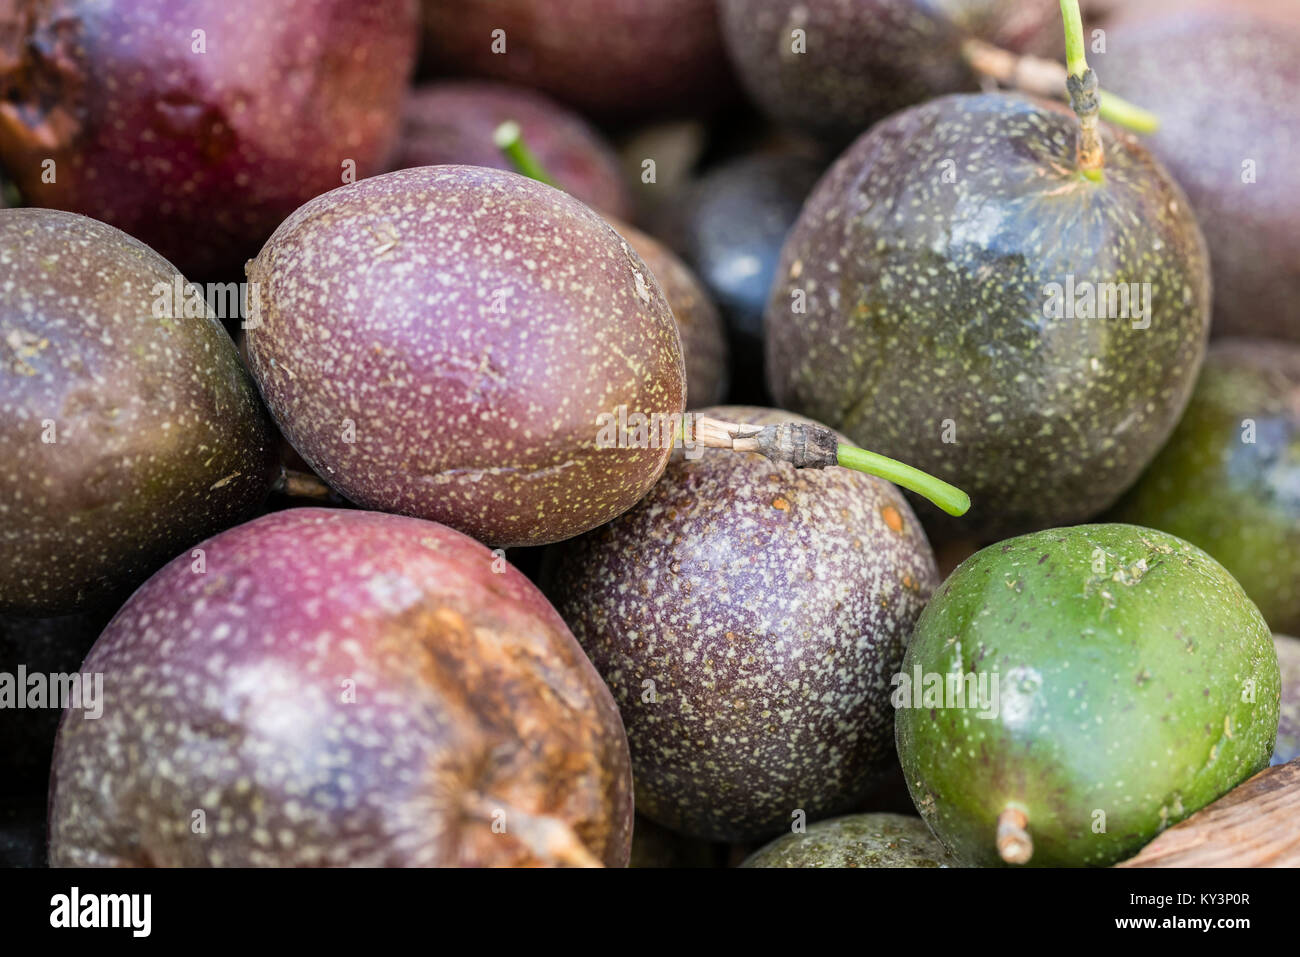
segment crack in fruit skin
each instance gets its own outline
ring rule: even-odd
[[[6,559],[0,571],[0,611],[41,616],[64,614],[119,600],[180,549],[246,518],[266,496],[277,473],[273,429],[228,335],[214,318],[152,318],[158,283],[171,290],[177,271],[151,249],[112,227],[72,213],[38,208],[0,211],[0,270],[8,281],[0,293],[0,539]]]
[[[1152,527],[1186,539],[1216,557],[1240,582],[1274,630],[1291,633],[1300,631],[1300,590],[1295,586],[1300,563],[1300,386],[1300,345],[1262,340],[1221,339],[1213,342],[1190,403],[1172,436],[1139,481],[1114,510],[1116,520]]]
[[[657,282],[635,251],[603,219],[567,194],[512,173],[475,167],[445,166],[398,171],[335,190],[302,207],[279,228],[247,272],[260,286],[262,324],[247,336],[251,368],[283,433],[313,469],[342,494],[364,506],[442,521],[495,546],[536,545],[571,537],[606,521],[635,504],[661,473],[671,448],[598,448],[598,416],[626,405],[629,412],[679,414],[685,402],[685,369],[677,324]]]
[[[786,243],[767,311],[768,379],[777,403],[842,429],[857,443],[948,480],[969,493],[975,505],[960,527],[990,536],[1085,519],[1105,509],[1132,483],[1172,430],[1191,391],[1208,336],[1210,285],[1203,240],[1178,187],[1131,137],[1108,130],[1106,183],[1092,184],[1073,170],[1077,122],[1067,110],[1006,93],[947,96],[896,115],[864,134],[834,165],[814,191]],[[1043,315],[1049,283],[1151,283],[1150,327],[1136,330],[1128,319],[1053,319]],[[806,314],[793,312],[797,294],[806,297]],[[952,527],[927,505],[922,515]],[[947,421],[955,430],[955,441],[943,440]]]
[[[370,512],[300,508],[267,515],[206,541],[207,573],[194,575],[185,554],[164,568],[135,594],[96,643],[83,669],[104,674],[105,713],[95,722],[68,716],[59,732],[51,781],[51,862],[56,866],[111,864],[122,866],[531,866],[563,862],[527,840],[526,822],[566,828],[608,867],[627,865],[632,827],[631,781],[625,737],[613,699],[559,617],[532,584],[510,565],[498,574],[490,550],[449,528],[411,518]],[[196,808],[206,814],[204,840],[190,832]]]
[[[1034,849],[1030,864],[1048,866],[1108,865],[1131,855],[1163,829],[1212,801],[1268,764],[1279,717],[1279,671],[1271,635],[1258,611],[1225,569],[1198,548],[1162,532],[1125,525],[1093,525],[1043,531],[990,546],[964,562],[939,590],[915,626],[903,666],[904,673],[999,675],[999,707],[991,719],[957,707],[900,707],[896,720],[898,752],[916,806],[939,838],[964,863],[983,866],[1001,864],[994,844],[997,816],[1010,804],[1025,812]]]
[[[875,477],[841,468],[799,471],[752,454],[707,448],[693,462],[677,451],[664,476],[634,509],[602,528],[547,550],[543,586],[614,693],[630,737],[639,812],[668,827],[699,838],[742,841],[770,836],[789,826],[792,811],[803,808],[811,820],[849,810],[866,794],[892,759],[892,714],[888,699],[890,677],[898,668],[909,629],[938,581],[934,558],[914,513],[895,487]],[[717,407],[700,413],[759,426],[790,421],[789,413],[745,407]],[[645,700],[647,679],[655,684],[655,701]]]

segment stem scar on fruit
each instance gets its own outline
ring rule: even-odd
[[[705,416],[693,416],[694,445],[698,446],[760,453],[773,461],[787,462],[797,468],[821,468],[837,465],[880,477],[922,496],[952,516],[961,516],[970,509],[970,497],[960,489],[918,469],[882,455],[840,442],[834,431],[824,426],[791,422],[778,426],[763,427],[725,422]],[[553,186],[553,181],[524,141],[518,122],[507,120],[496,128],[493,137],[495,143],[519,174]],[[675,437],[686,441],[687,418],[683,418]]]

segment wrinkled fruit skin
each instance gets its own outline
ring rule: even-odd
[[[810,824],[804,834],[790,833],[776,839],[748,857],[740,866],[747,868],[763,867],[798,868],[929,868],[955,866],[955,860],[934,837],[919,817],[888,813],[854,814]]]
[[[263,501],[277,473],[273,429],[227,333],[211,315],[186,319],[179,307],[169,317],[153,318],[159,283],[170,290],[178,275],[174,267],[144,245],[110,226],[70,213],[39,208],[0,211],[0,272],[8,281],[0,290],[0,525],[0,613],[43,617],[76,612],[118,599],[182,549],[245,518]]]
[[[1215,335],[1276,337],[1300,342],[1300,179],[1290,174],[1300,136],[1300,114],[1295,105],[1295,91],[1300,85],[1300,24],[1293,4],[1278,5],[1292,8],[1292,24],[1242,16],[1238,9],[1191,15],[1181,8],[1148,22],[1126,24],[1108,31],[1108,52],[1093,63],[1104,86],[1141,103],[1160,117],[1161,128],[1145,141],[1183,187],[1204,230],[1214,270]]]
[[[1284,635],[1275,635],[1274,639],[1280,668],[1282,690],[1278,733],[1271,764],[1275,765],[1287,763],[1300,757],[1300,640]]]
[[[1132,855],[1159,832],[1214,800],[1268,764],[1278,723],[1279,673],[1272,638],[1259,612],[1224,568],[1195,546],[1156,530],[1113,524],[1045,530],[990,546],[964,562],[940,588],[912,632],[902,673],[940,676],[945,684],[966,675],[985,676],[985,702],[924,699],[917,708],[913,689],[897,710],[897,748],[916,807],[942,842],[961,862],[982,866],[1001,864],[995,841],[997,816],[1010,803],[1024,811],[1033,843],[1032,866],[1106,866]],[[992,698],[992,675],[998,675],[996,703]]]
[[[1204,355],[1209,319],[1209,275],[1203,240],[1179,188],[1133,139],[1106,129],[1105,184],[1085,180],[1075,166],[1077,120],[1072,115],[1016,95],[984,94],[945,97],[890,117],[856,142],[820,181],[785,244],[767,312],[768,382],[777,404],[825,422],[862,445],[941,477],[968,492],[974,505],[957,523],[924,506],[938,527],[988,537],[1090,518],[1114,503],[1163,444],[1182,412]],[[1048,318],[1050,283],[1065,291],[1072,275],[1076,283],[1151,283],[1149,329],[1133,318]],[[940,158],[952,159],[956,182],[947,182]]]
[[[1243,586],[1275,631],[1300,632],[1300,345],[1264,340],[1219,340],[1212,344],[1189,406],[1171,437],[1141,479],[1115,510],[1116,519],[1157,528],[1200,546],[1224,565]]]
[[[533,90],[500,83],[451,80],[420,86],[407,99],[403,114],[403,128],[392,169],[451,164],[483,166],[506,170],[514,169],[492,138],[498,126],[507,121],[518,122],[526,145],[557,185],[599,212],[625,219],[632,215],[632,200],[612,148],[584,119]]]
[[[938,581],[934,559],[918,521],[897,489],[879,479],[841,468],[799,471],[752,454],[706,449],[693,462],[677,450],[664,476],[636,508],[603,528],[549,550],[543,568],[544,587],[615,695],[629,735],[639,812],[670,829],[706,840],[747,841],[779,833],[801,809],[812,819],[848,810],[868,792],[892,760],[892,715],[888,700],[889,678],[897,671],[910,628]],[[700,413],[756,426],[787,421],[789,413],[744,407],[715,407]]]
[[[720,0],[723,34],[730,57],[747,92],[775,121],[804,130],[830,142],[846,142],[889,113],[943,94],[977,90],[979,82],[962,57],[962,41],[970,35],[1020,52],[1055,52],[1062,40],[1058,13],[1051,4],[1026,4],[1016,0],[852,0]],[[792,32],[803,30],[805,50],[795,53]]]
[[[18,683],[19,668],[23,668],[27,676],[71,675],[79,671],[83,658],[107,622],[109,612],[47,618],[18,618],[0,615],[0,675],[11,676],[13,694],[27,706],[21,706],[18,700],[5,700],[7,693],[0,698],[0,783],[0,794],[40,795],[43,799],[48,788],[51,755],[61,712],[59,704],[47,697],[33,697],[34,685]],[[94,702],[83,699],[86,707],[93,710]],[[36,686],[48,689],[52,684],[47,682]]]
[[[599,448],[597,417],[625,405],[629,412],[676,414],[685,406],[685,374],[677,325],[657,281],[635,251],[598,214],[565,193],[512,173],[476,167],[446,166],[398,171],[340,188],[307,204],[282,224],[247,272],[259,284],[262,324],[248,333],[251,369],[282,432],[317,474],[358,505],[440,521],[495,546],[538,545],[573,536],[611,519],[636,503],[661,473],[671,448]]]
[[[728,346],[722,320],[709,294],[685,263],[659,241],[632,226],[615,221],[614,226],[646,264],[658,282],[676,320],[682,341],[687,383],[687,408],[696,408],[715,404],[722,399],[728,385]]]
[[[665,235],[706,287],[724,315],[736,373],[732,393],[758,400],[763,394],[763,316],[784,241],[825,164],[799,155],[759,155],[737,158],[710,171],[683,192],[666,215]]]
[[[633,810],[626,742],[613,701],[559,617],[524,576],[463,535],[429,522],[378,513],[302,508],[268,515],[205,542],[207,571],[195,575],[188,554],[168,565],[134,595],[94,646],[84,669],[104,674],[106,709],[97,722],[66,714],[59,733],[51,782],[51,861],[54,866],[521,866],[575,862],[584,855],[610,866],[627,865]],[[557,833],[577,839],[568,858],[557,855]],[[207,832],[196,836],[190,829],[195,809],[205,810]]]
[[[416,0],[378,0],[359,5],[348,0],[52,0],[22,0],[0,20],[0,88],[14,109],[0,124],[0,162],[29,204],[75,211],[112,224],[152,246],[193,280],[230,280],[284,217],[310,198],[341,183],[349,160],[358,179],[380,171],[398,132],[401,102],[413,67],[418,31]],[[203,29],[206,52],[196,52],[193,31]],[[55,182],[45,182],[47,158],[55,161]]]
[[[731,94],[734,82],[727,66],[713,0],[493,0],[424,0],[425,54],[434,70],[513,81],[541,90],[586,113],[613,122],[642,121],[655,114],[697,112],[718,104]],[[504,31],[505,51],[493,52],[494,31]]]

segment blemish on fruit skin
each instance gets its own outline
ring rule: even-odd
[[[898,509],[891,505],[885,505],[881,510],[881,514],[888,528],[895,533],[901,533],[904,527],[902,516]]]
[[[760,836],[787,827],[791,807],[826,816],[850,808],[875,777],[875,761],[893,748],[893,707],[877,692],[898,669],[907,634],[938,581],[933,556],[904,498],[890,484],[843,468],[797,474],[785,464],[775,470],[785,487],[804,482],[798,504],[773,521],[772,464],[760,458],[707,449],[695,462],[675,453],[664,476],[641,503],[602,529],[553,546],[547,553],[544,587],[615,694],[631,742],[640,810],[661,823],[721,837]],[[784,421],[788,415],[770,410],[724,407],[700,411],[731,421]],[[656,674],[659,701],[646,705],[640,680]],[[885,524],[886,506],[907,517],[902,535]],[[629,632],[657,635],[653,650],[628,639]],[[694,756],[682,753],[682,740],[706,741]],[[765,711],[779,718],[770,725],[742,717]],[[730,703],[738,698],[748,702],[740,714]]]
[[[492,552],[462,535],[415,519],[358,510],[296,508],[265,516],[205,541],[209,574],[193,575],[188,555],[171,562],[133,596],[93,648],[83,667],[105,674],[105,687],[127,704],[106,709],[99,720],[65,724],[54,753],[50,823],[51,859],[58,866],[197,865],[221,862],[234,866],[533,866],[546,861],[522,841],[502,837],[471,800],[482,796],[525,814],[562,814],[592,853],[612,867],[625,865],[631,825],[631,784],[626,745],[610,693],[543,596],[513,567],[494,572]],[[207,810],[209,834],[197,843],[190,831],[192,810]],[[282,836],[276,847],[244,839],[255,830]],[[400,582],[401,601],[370,601],[375,585],[391,595]],[[218,647],[221,667],[208,668]]]
[[[790,504],[785,498],[778,496],[772,500],[771,504],[773,508],[784,511],[786,511],[790,508]]]

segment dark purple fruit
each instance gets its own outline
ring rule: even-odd
[[[1300,345],[1266,340],[1220,340],[1212,344],[1188,407],[1173,434],[1137,484],[1124,496],[1114,513],[1116,519],[1163,530],[1203,548],[1232,573],[1276,632],[1300,633]]]
[[[714,0],[493,0],[424,0],[425,55],[434,71],[505,79],[535,88],[595,116],[616,122],[641,121],[648,115],[697,112],[721,102],[734,87],[722,47]]]
[[[733,395],[757,401],[763,394],[763,317],[783,242],[825,164],[793,154],[761,154],[737,158],[708,172],[679,195],[665,215],[664,237],[680,252],[718,304],[726,323],[734,373]]]
[[[276,0],[19,0],[0,11],[0,162],[29,204],[77,211],[121,228],[157,250],[192,279],[224,278],[252,255],[280,221],[304,201],[347,180],[379,172],[397,135],[401,103],[413,64],[418,28],[415,0]]]
[[[114,601],[188,545],[244,519],[262,502],[277,474],[273,429],[227,333],[204,306],[200,315],[186,315],[187,302],[167,301],[180,278],[174,267],[146,246],[114,228],[72,213],[31,208],[0,211],[0,463],[0,613],[36,616],[61,615]]]
[[[1214,334],[1271,337],[1300,342],[1300,179],[1294,173],[1296,144],[1300,142],[1300,115],[1295,98],[1300,82],[1300,5],[1291,4],[1291,23],[1245,15],[1240,9],[1222,9],[1190,14],[1180,7],[1160,17],[1119,24],[1107,30],[1107,54],[1096,57],[1098,70],[1108,88],[1142,103],[1160,117],[1161,127],[1147,142],[1184,189],[1205,233],[1214,273]]]
[[[315,199],[286,220],[248,268],[249,279],[259,283],[261,325],[248,333],[251,368],[282,431],[316,473],[358,505],[438,520],[494,545],[535,545],[570,537],[609,520],[640,500],[664,468],[671,447],[599,448],[597,417],[625,405],[629,413],[681,413],[685,396],[684,366],[676,321],[644,260],[601,217],[568,194],[514,174],[480,167],[442,166],[400,171],[358,182]]]
[[[632,827],[631,785],[626,741],[613,700],[562,621],[532,584],[489,550],[448,528],[410,518],[367,512],[301,508],[265,516],[204,542],[204,571],[183,554],[137,591],[93,647],[83,669],[103,673],[107,697],[103,717],[91,722],[69,714],[60,728],[51,782],[50,849],[54,866],[515,866],[569,864],[627,865]]]
[[[614,226],[646,264],[658,282],[676,320],[681,338],[687,379],[687,408],[695,408],[715,404],[723,398],[728,382],[728,346],[721,317],[710,296],[693,273],[676,255],[657,240],[632,226],[615,221]]]
[[[626,220],[632,214],[632,200],[613,150],[585,120],[533,90],[499,83],[466,81],[442,81],[417,88],[407,100],[403,115],[403,130],[391,169],[456,164],[514,170],[492,138],[500,124],[511,121],[518,123],[528,147],[558,186],[598,211]]]
[[[831,141],[846,142],[884,115],[939,95],[978,89],[980,82],[963,57],[962,44],[969,36],[1022,52],[1056,52],[1060,45],[1059,13],[1055,4],[997,0],[719,0],[726,48],[748,93],[773,119]]]
[[[1183,411],[1204,354],[1209,322],[1210,283],[1204,242],[1181,190],[1132,137],[1105,129],[1102,180],[1089,179],[1076,156],[1079,121],[1068,112],[1013,94],[948,96],[894,115],[860,138],[820,181],[786,242],[767,313],[768,383],[778,404],[838,428],[859,444],[942,477],[968,492],[974,505],[962,524],[966,535],[987,536],[1084,520],[1112,505],[1158,451]],[[1083,290],[1109,287],[1116,293],[1096,296],[1090,308]]]
[[[543,576],[547,592],[612,690],[629,734],[639,812],[662,825],[701,839],[741,841],[767,837],[789,826],[798,811],[811,820],[854,808],[892,761],[893,711],[889,704],[890,678],[898,669],[912,624],[937,583],[934,557],[914,513],[894,485],[849,469],[801,470],[749,453],[699,449],[698,459],[676,451],[664,476],[637,507],[609,524],[549,550]],[[700,410],[725,420],[763,425],[789,421],[788,413],[742,407]]]

